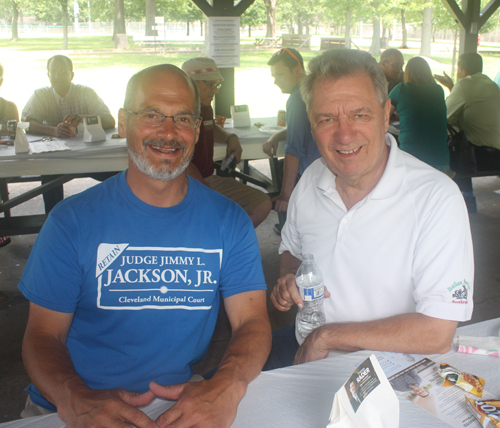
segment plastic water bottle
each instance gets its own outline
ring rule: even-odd
[[[298,333],[305,339],[311,331],[320,326],[325,324],[326,321],[323,307],[324,287],[322,274],[317,266],[314,262],[314,256],[306,253],[303,257],[303,261],[298,270],[296,276],[296,282],[300,296],[304,303],[303,308],[298,310],[296,318],[296,325]]]

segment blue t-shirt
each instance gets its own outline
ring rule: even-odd
[[[433,83],[416,84],[412,83],[400,83],[388,94],[392,104],[396,107],[400,120],[400,134],[398,138],[401,149],[433,167],[444,170],[449,164],[449,151],[447,141],[448,136],[447,129],[447,112],[443,89],[440,85]]]
[[[266,289],[257,239],[249,217],[238,205],[190,178],[187,194],[181,203],[171,208],[160,208],[143,203],[130,190],[125,172],[59,203],[51,213],[34,246],[19,285],[21,292],[35,304],[55,311],[75,314],[67,339],[67,345],[76,371],[91,389],[123,388],[135,392],[147,391],[152,380],[162,384],[175,384],[189,380],[192,375],[191,366],[201,360],[207,350],[217,318],[220,295],[224,298],[243,292]],[[31,384],[28,389],[34,403],[51,410],[56,410]]]
[[[313,162],[321,156],[312,135],[310,122],[307,114],[305,102],[303,100],[300,91],[300,84],[293,89],[286,104],[286,116],[287,130],[286,143],[284,151],[297,157],[300,161],[298,174],[302,175],[306,168]]]

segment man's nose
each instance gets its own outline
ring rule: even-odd
[[[166,135],[166,136],[177,135],[178,131],[178,129],[174,122],[174,121],[173,117],[165,117],[165,119],[163,123],[157,128],[157,134]]]
[[[355,128],[348,118],[340,118],[337,123],[337,126],[334,137],[337,142],[343,144],[347,145],[351,143],[355,139],[356,133]]]

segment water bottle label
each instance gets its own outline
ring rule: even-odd
[[[299,293],[303,301],[311,301],[319,299],[323,297],[324,295],[324,287],[319,287],[303,288],[299,287]]]

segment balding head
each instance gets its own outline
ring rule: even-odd
[[[183,78],[193,93],[193,101],[195,105],[195,114],[199,117],[201,108],[199,98],[199,92],[197,86],[192,81],[186,73],[174,65],[170,64],[160,64],[143,69],[131,77],[128,83],[125,96],[124,105],[124,109],[129,111],[134,109],[134,103],[138,88],[143,84],[149,82],[154,76],[161,75],[169,75]]]

